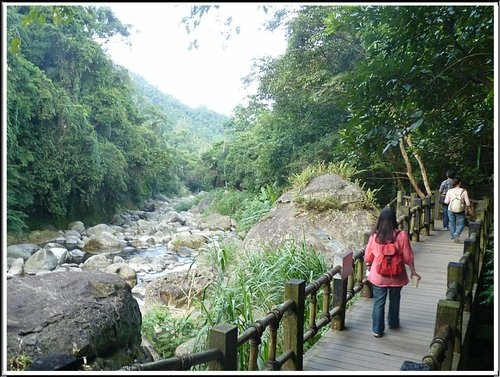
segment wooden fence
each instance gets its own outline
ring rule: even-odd
[[[469,221],[469,237],[464,240],[464,252],[458,262],[449,262],[447,270],[447,291],[443,293],[444,298],[439,301],[437,306],[434,337],[431,342],[428,354],[424,356],[420,365],[408,362],[402,365],[401,370],[432,370],[440,371],[459,370],[468,352],[462,352],[468,348],[470,335],[463,325],[463,318],[466,313],[470,314],[475,296],[478,280],[480,276],[484,257],[493,220],[493,207],[490,200],[486,199],[474,202],[474,211],[475,221]]]
[[[207,350],[153,362],[126,366],[122,370],[188,370],[195,366],[205,364],[209,370],[237,370],[238,351],[244,344],[248,344],[248,371],[258,370],[259,347],[265,335],[268,340],[268,350],[262,370],[302,371],[304,344],[320,332],[326,326],[336,330],[343,330],[345,325],[346,306],[358,293],[363,297],[372,297],[371,285],[366,279],[366,266],[364,262],[364,248],[354,251],[345,251],[334,256],[333,268],[308,285],[302,280],[291,280],[286,283],[284,301],[262,318],[256,321],[238,336],[237,326],[221,323],[210,329]],[[471,235],[464,242],[464,256],[457,262],[450,262],[448,269],[449,288],[438,306],[434,338],[431,342],[428,355],[424,355],[420,368],[431,370],[450,370],[454,354],[459,354],[462,341],[461,317],[464,310],[470,310],[474,286],[478,278],[492,220],[492,204],[486,199],[473,202],[475,221],[470,223]],[[434,220],[440,216],[439,192],[422,200],[414,195],[406,196],[400,191],[396,199],[396,209],[399,226],[408,232],[412,241],[418,242],[421,234],[428,235],[434,228]],[[415,369],[415,365],[402,364],[402,370]],[[282,329],[282,342],[278,344],[278,329]],[[369,234],[365,233],[365,246]]]

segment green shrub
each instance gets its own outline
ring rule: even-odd
[[[246,232],[266,214],[271,210],[276,200],[280,194],[275,185],[267,185],[260,188],[260,192],[256,194],[244,191],[240,191],[228,189],[218,189],[210,193],[210,205],[203,210],[203,214],[217,213],[229,216],[237,222],[237,232]]]
[[[14,357],[10,358],[9,361],[9,370],[14,371],[24,371],[32,362],[31,357],[23,353],[22,353]]]
[[[243,203],[246,199],[250,197],[250,193],[243,191],[232,190],[226,189],[218,189],[210,193],[212,199],[211,203],[206,209],[205,207],[204,213],[211,213],[215,212],[223,215],[227,215],[233,217],[241,208]]]
[[[275,186],[268,185],[261,187],[259,195],[255,195],[249,198],[245,199],[240,210],[235,215],[235,219],[238,223],[237,230],[240,232],[246,232],[272,209],[279,196],[279,192]]]
[[[302,279],[309,283],[316,279],[327,270],[326,258],[323,254],[314,252],[303,243],[292,241],[277,249],[268,247],[263,250],[246,252],[235,255],[237,249],[226,249],[224,253],[216,253],[212,251],[212,258],[219,261],[219,271],[224,271],[215,282],[205,289],[201,298],[195,303],[199,308],[204,320],[204,327],[199,331],[208,336],[208,329],[222,322],[236,325],[240,334],[258,319],[265,315],[284,300],[284,284],[291,279]],[[244,344],[238,349],[239,365],[239,370],[248,370],[248,344]],[[268,345],[267,331],[262,338],[260,357],[258,361],[260,368],[268,354],[264,351]],[[227,264],[227,260],[238,260],[238,263]],[[281,329],[277,334],[281,338]],[[321,296],[317,299],[321,303]]]
[[[142,333],[162,358],[172,358],[177,347],[188,340],[196,336],[198,329],[190,318],[190,314],[180,316],[171,314],[168,307],[164,306],[158,306],[147,312],[142,319]]]
[[[183,196],[179,202],[174,205],[174,209],[178,212],[185,211],[187,211],[193,207],[193,205],[198,205],[202,199],[209,195],[205,192],[192,196],[184,197]]]
[[[494,239],[491,235],[488,240],[488,246],[485,251],[483,269],[483,275],[482,290],[479,294],[480,302],[481,305],[492,305],[494,302],[494,295],[495,291],[494,280]]]

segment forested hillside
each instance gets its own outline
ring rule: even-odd
[[[194,109],[182,103],[171,95],[162,92],[139,75],[133,72],[129,72],[135,85],[139,108],[155,108],[159,115],[163,113],[165,119],[163,124],[159,124],[155,130],[166,137],[171,145],[194,153],[199,152],[204,152],[210,148],[213,143],[223,140],[224,136],[224,123],[229,120],[225,115],[219,114],[204,107],[199,107]]]
[[[20,231],[40,220],[58,224],[77,218],[96,221],[111,216],[118,208],[131,207],[156,194],[177,195],[224,186],[226,190],[237,190],[258,195],[265,186],[285,190],[291,179],[312,166],[341,162],[358,171],[359,184],[376,191],[380,206],[394,198],[397,190],[416,192],[422,197],[437,189],[447,169],[456,168],[473,198],[492,194],[494,167],[494,27],[493,5],[441,6],[303,6],[285,19],[286,9],[272,14],[268,28],[285,23],[288,33],[287,51],[280,57],[257,60],[247,80],[257,82],[258,90],[247,105],[238,106],[229,120],[207,109],[189,109],[139,77],[112,63],[101,44],[117,33],[127,38],[128,30],[109,9],[90,6],[8,6],[7,11],[7,215],[9,232]],[[187,21],[203,22],[203,14],[218,7],[194,7]]]
[[[396,196],[397,189],[417,193],[421,198],[437,190],[447,168],[455,168],[473,197],[492,195],[494,164],[493,84],[494,6],[304,6],[287,22],[288,42],[286,53],[276,59],[263,59],[254,67],[251,77],[259,83],[259,89],[248,106],[239,108],[231,122],[230,143],[216,144],[210,153],[213,166],[231,187],[255,190],[267,184],[277,183],[281,187],[286,186],[291,176],[298,174],[310,165],[342,161],[361,171],[357,177],[370,188],[378,190],[379,203],[383,206]],[[269,23],[271,28],[282,20],[284,11],[278,11]]]
[[[156,194],[177,195],[201,189],[203,184],[211,179],[200,163],[200,154],[208,148],[210,143],[221,138],[226,117],[206,109],[191,109],[170,96],[163,94],[139,77],[112,62],[103,49],[102,44],[113,35],[128,36],[128,31],[108,8],[98,8],[91,6],[8,6],[7,11],[7,28],[9,44],[7,59],[7,226],[11,234],[46,222],[58,226],[78,218],[90,222],[106,221],[121,208],[133,208]]]

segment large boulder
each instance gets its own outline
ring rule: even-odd
[[[124,366],[139,362],[151,362],[151,356],[141,345],[141,314],[138,303],[132,295],[130,286],[118,275],[99,271],[69,272],[60,271],[36,275],[15,276],[7,280],[7,355],[9,360],[22,356],[28,356],[32,361],[58,354],[69,355],[84,361],[85,367],[92,370],[117,370]]]
[[[364,246],[364,233],[372,230],[376,220],[379,210],[368,203],[365,193],[359,186],[342,178],[335,174],[326,174],[312,179],[305,187],[284,193],[277,201],[275,207],[259,222],[250,229],[243,242],[243,248],[248,249],[258,249],[262,247],[278,247],[287,242],[304,242],[318,251],[326,253],[328,257],[332,257],[332,248],[338,251],[345,249],[355,250]]]
[[[126,244],[122,241],[118,239],[115,235],[110,232],[106,231],[102,231],[98,233],[91,236],[85,244],[83,250],[88,253],[98,254],[103,252],[105,253],[109,252],[118,251],[122,249]]]
[[[56,255],[49,249],[43,248],[34,253],[25,263],[24,268],[25,273],[31,274],[35,274],[41,271],[52,271],[56,267],[58,263],[58,259]]]
[[[187,271],[182,271],[170,273],[162,277],[157,278],[153,280],[146,286],[145,295],[145,309],[149,310],[157,306],[167,306],[175,308],[185,308],[190,306],[192,300],[196,297],[200,297],[204,289],[216,279],[216,273],[214,268],[200,264],[195,267]]]
[[[40,250],[40,246],[39,246],[35,244],[28,244],[24,243],[26,244],[19,244],[9,245],[7,248],[7,258],[12,258],[14,259],[21,258],[25,261],[30,257],[37,251]]]
[[[235,220],[230,217],[226,215],[222,215],[217,213],[210,213],[210,214],[199,217],[200,223],[200,229],[217,230],[221,230],[228,231],[236,229],[236,224]]]

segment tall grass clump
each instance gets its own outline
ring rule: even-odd
[[[313,165],[308,165],[303,171],[298,174],[294,174],[290,177],[289,182],[291,186],[300,189],[306,186],[313,178],[327,174],[336,174],[342,177],[344,180],[351,181],[352,177],[362,172],[344,160],[339,162],[331,162],[327,164],[323,162]]]
[[[207,215],[211,213],[217,213],[229,216],[237,222],[237,232],[242,233],[247,232],[250,228],[266,215],[272,208],[280,194],[279,190],[277,189],[276,185],[267,185],[260,188],[259,193],[253,193],[242,191],[227,189],[218,189],[211,192],[207,198],[210,203],[207,207],[203,209],[203,214]]]
[[[242,203],[252,195],[245,191],[232,190],[228,189],[219,188],[210,192],[209,197],[210,204],[203,210],[205,214],[213,213],[217,213],[234,217],[234,214],[240,210]]]
[[[260,188],[260,192],[258,195],[254,195],[244,200],[240,209],[235,214],[235,218],[238,224],[238,232],[246,232],[269,212],[270,212],[274,205],[280,194],[279,190],[277,189],[275,185],[267,185]]]
[[[219,278],[206,288],[196,305],[198,304],[204,323],[197,336],[205,341],[200,343],[199,351],[206,345],[206,337],[210,328],[221,322],[236,325],[240,334],[258,319],[264,316],[275,307],[284,301],[284,284],[291,279],[304,279],[307,283],[316,279],[328,269],[325,255],[315,252],[302,243],[292,241],[277,249],[267,247],[262,250],[245,252],[230,257],[229,253],[237,253],[237,249],[227,250],[224,258],[216,257],[215,260],[238,259],[237,263],[229,265],[225,262],[219,264],[219,272],[224,268],[224,274],[219,274]],[[249,344],[244,344],[238,350],[238,370],[248,370],[248,364]],[[264,335],[262,341],[260,355],[267,357],[268,341]],[[258,365],[262,368],[265,360],[259,355]],[[221,255],[213,250],[208,253]],[[199,336],[202,332],[205,336]]]
[[[368,209],[378,208],[376,194],[381,189],[365,189],[365,183],[361,183],[358,178],[353,179],[354,176],[364,171],[357,169],[343,160],[339,162],[333,162],[326,164],[322,162],[318,164],[307,166],[301,173],[292,175],[288,181],[294,191],[298,192],[309,184],[311,180],[319,176],[327,174],[334,174],[338,175],[347,181],[349,181],[360,187],[364,194],[364,198],[356,202],[347,202],[331,195],[325,195],[322,197],[313,197],[298,195],[294,198],[296,204],[307,210],[314,210],[321,212],[328,210],[345,210]]]

